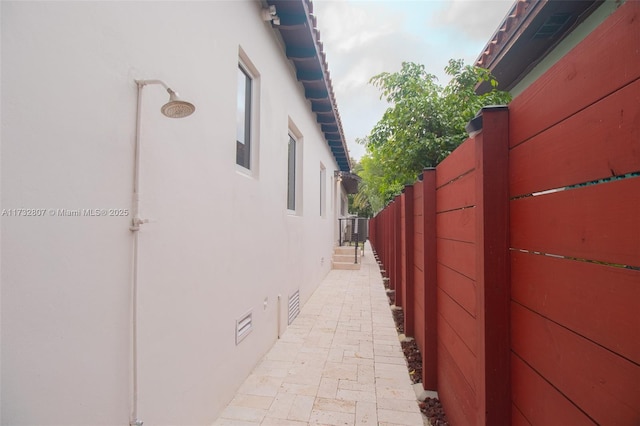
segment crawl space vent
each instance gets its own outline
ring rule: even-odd
[[[300,311],[300,304],[299,289],[289,296],[288,305],[288,322],[289,326],[295,319],[298,315]]]
[[[252,328],[252,313],[251,311],[246,314],[240,318],[236,320],[236,346],[251,332]]]

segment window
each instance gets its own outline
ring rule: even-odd
[[[287,209],[294,211],[296,210],[296,146],[297,144],[295,139],[289,134],[288,151],[288,167],[287,190]]]
[[[236,142],[236,163],[241,166],[247,169],[251,169],[251,122],[252,118],[251,114],[252,106],[252,79],[248,73],[239,64],[237,79],[237,106],[236,127],[237,131]]]
[[[319,212],[321,217],[326,217],[326,169],[322,163],[320,165],[320,183],[319,187],[320,197],[320,210]]]

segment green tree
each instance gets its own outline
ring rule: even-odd
[[[352,172],[358,175],[361,179],[358,188],[358,193],[351,196],[350,203],[350,211],[355,212],[361,217],[372,217],[375,213],[384,207],[384,199],[379,191],[388,192],[381,180],[382,174],[382,170],[377,162],[374,161],[371,156],[365,156],[358,162],[352,160],[353,167]],[[356,142],[362,144],[367,144],[367,138],[361,139],[357,137]],[[391,192],[395,192],[394,188]]]
[[[452,78],[446,86],[441,86],[434,75],[427,72],[424,65],[408,62],[403,63],[400,71],[393,73],[380,73],[369,81],[381,91],[381,97],[391,104],[368,137],[359,141],[366,146],[367,154],[361,160],[362,187],[367,191],[367,197],[374,211],[378,211],[403,189],[405,184],[412,184],[425,167],[434,167],[448,155],[468,137],[464,127],[482,107],[494,104],[506,104],[511,100],[509,92],[497,91],[497,83],[488,70],[464,64],[462,60],[450,60],[444,71]],[[476,84],[489,80],[494,90],[482,95],[475,94]]]

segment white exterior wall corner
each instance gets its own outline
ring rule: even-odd
[[[45,209],[44,217],[2,216],[1,373],[1,423],[16,425],[128,424],[130,408],[130,355],[132,243],[129,217],[73,217],[58,215],[58,209],[131,209],[136,99],[135,79],[162,79],[197,107],[195,114],[182,120],[165,119],[158,110],[168,98],[160,86],[145,86],[141,124],[141,216],[152,220],[140,230],[139,321],[139,418],[147,424],[211,424],[253,367],[277,338],[278,315],[286,328],[286,312],[277,313],[277,297],[299,288],[304,302],[330,269],[338,205],[319,216],[319,162],[327,167],[328,186],[333,184],[332,171],[338,168],[272,28],[260,19],[260,2],[1,2],[2,100],[1,200],[3,209]],[[258,173],[251,177],[237,170],[235,162],[236,73],[240,46],[260,73]],[[289,117],[303,136],[302,216],[289,216],[286,207],[286,148]],[[236,347],[234,334],[235,320],[248,311],[253,311],[254,331]]]

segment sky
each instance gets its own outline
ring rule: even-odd
[[[473,64],[512,6],[512,0],[313,0],[313,9],[326,56],[343,128],[351,157],[357,160],[365,153],[365,148],[355,142],[356,138],[364,138],[379,120],[388,106],[380,97],[380,91],[369,83],[370,78],[382,72],[394,72],[400,70],[402,62],[409,61],[424,64],[430,73],[436,75],[443,86],[448,80],[444,69],[450,59],[463,59],[466,64]]]

